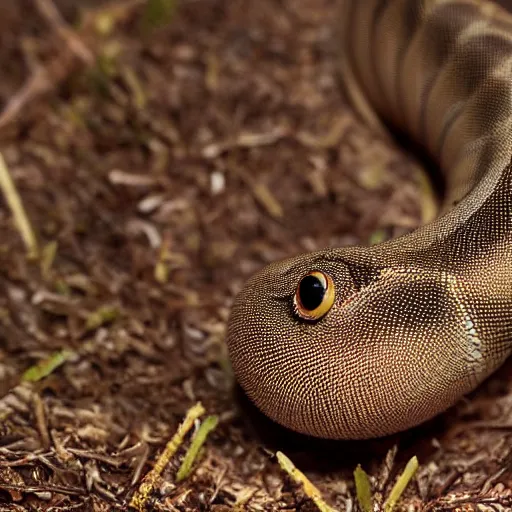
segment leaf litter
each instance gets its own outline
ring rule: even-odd
[[[246,278],[265,263],[306,250],[386,239],[403,233],[431,218],[436,207],[429,186],[416,162],[357,122],[339,90],[332,23],[335,1],[279,2],[197,1],[165,2],[166,20],[152,28],[144,25],[149,1],[84,2],[29,0],[4,6],[0,59],[5,77],[0,93],[4,106],[0,148],[11,184],[0,217],[0,339],[0,506],[15,510],[125,510],[133,500],[146,510],[314,510],[318,495],[327,507],[346,511],[358,506],[352,470],[360,464],[369,470],[364,501],[383,508],[400,470],[416,454],[421,464],[395,510],[506,510],[512,506],[510,473],[511,421],[509,364],[469,399],[431,423],[388,440],[329,443],[296,436],[270,423],[235,395],[224,341],[225,327],[233,297]],[[187,477],[178,483],[175,477],[187,456],[186,444],[165,449],[197,401],[219,422],[188,455]],[[285,475],[272,453],[286,452],[316,493]],[[14,189],[27,220],[24,228],[7,207]],[[146,500],[137,501],[143,481],[153,484]],[[39,262],[26,257],[36,247],[42,247]]]

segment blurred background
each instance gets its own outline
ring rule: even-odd
[[[116,1],[20,0],[0,6],[0,152],[4,159],[0,219],[0,510],[125,510],[190,407],[199,400],[218,421],[189,477],[178,483],[176,475],[187,446],[181,447],[154,484],[143,510],[316,510],[312,501],[280,469],[272,453],[284,449],[338,510],[355,509],[353,470],[360,462],[385,492],[405,461],[416,453],[422,465],[416,481],[405,493],[410,511],[429,503],[444,509],[448,494],[485,488],[487,497],[506,492],[490,476],[510,470],[510,431],[465,429],[466,421],[503,421],[510,412],[510,366],[477,392],[472,399],[420,429],[387,440],[363,443],[324,443],[286,433],[254,411],[236,391],[223,339],[231,301],[246,279],[264,264],[300,252],[355,243],[372,244],[411,230],[435,216],[437,203],[422,166],[413,156],[380,139],[356,120],[339,85],[335,0],[120,0]],[[385,454],[397,443],[397,460]]]

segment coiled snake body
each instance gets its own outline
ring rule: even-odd
[[[342,17],[343,77],[356,109],[372,124],[380,117],[402,129],[426,148],[443,169],[447,190],[440,217],[408,235],[375,246],[328,249],[273,263],[252,277],[235,300],[228,328],[228,349],[237,378],[251,399],[267,415],[290,429],[324,438],[367,438],[385,435],[412,427],[445,410],[502,364],[512,349],[512,15],[491,3],[473,0],[354,0],[345,4]]]

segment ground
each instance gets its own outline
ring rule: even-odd
[[[233,297],[251,273],[274,259],[322,247],[375,242],[406,232],[431,217],[434,204],[417,160],[389,142],[380,139],[354,117],[338,84],[334,0],[259,0],[184,0],[175,5],[167,0],[168,12],[155,13],[155,2],[123,0],[101,12],[106,2],[54,2],[72,29],[61,31],[43,15],[46,1],[3,2],[0,20],[0,98],[10,114],[0,118],[0,149],[38,240],[39,258],[31,258],[5,199],[0,201],[0,510],[125,510],[188,411],[198,401],[220,421],[208,437],[190,476],[177,484],[175,477],[189,443],[188,436],[154,483],[141,510],[316,510],[315,505],[278,465],[274,453],[280,449],[313,481],[331,507],[349,511],[357,507],[352,474],[358,463],[372,476],[376,498],[384,497],[409,458],[416,454],[421,466],[399,505],[405,510],[480,510],[512,510],[512,366],[510,362],[466,399],[436,419],[409,432],[379,440],[354,442],[318,441],[284,431],[257,412],[239,392],[230,371],[225,343],[225,327]],[[17,109],[20,92],[32,79],[45,88]],[[38,362],[57,362],[44,376],[37,374]]]

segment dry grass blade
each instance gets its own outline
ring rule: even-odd
[[[189,476],[191,472],[193,464],[197,457],[202,446],[206,440],[209,433],[215,429],[218,423],[218,416],[208,416],[197,431],[177,473],[176,481],[179,482],[183,480]]]
[[[398,500],[401,496],[412,478],[416,472],[419,466],[418,460],[416,456],[413,456],[409,461],[406,466],[403,472],[398,479],[391,491],[384,505],[385,512],[392,512]]]
[[[256,181],[251,175],[241,168],[236,168],[235,171],[245,182],[249,186],[254,197],[257,201],[272,218],[279,219],[284,216],[283,208],[269,188],[264,183]]]
[[[360,507],[363,512],[372,512],[372,505],[371,486],[369,478],[366,472],[365,472],[359,464],[354,472],[354,478],[355,482],[357,499]]]
[[[11,177],[3,157],[0,153],[0,186],[13,215],[14,221],[27,249],[29,259],[36,259],[39,255],[39,249],[36,237],[33,230],[25,210],[20,196]]]
[[[194,424],[195,420],[204,414],[205,410],[201,403],[197,402],[188,412],[185,418],[178,428],[174,436],[167,444],[164,450],[156,462],[153,468],[144,478],[139,488],[135,493],[130,502],[130,506],[141,512],[145,510],[149,498],[159,477],[173,456],[181,445],[185,436]]]
[[[282,126],[278,126],[273,131],[261,133],[255,133],[247,132],[239,134],[235,139],[230,139],[210,144],[206,146],[202,149],[202,154],[204,158],[211,159],[216,158],[225,152],[235,148],[252,148],[273,145],[285,137],[288,136],[289,132],[288,128]]]
[[[277,452],[276,456],[281,467],[294,481],[302,486],[305,493],[314,503],[316,505],[320,512],[336,512],[336,510],[325,503],[321,496],[321,493],[299,469],[295,467],[291,460],[281,452]]]

